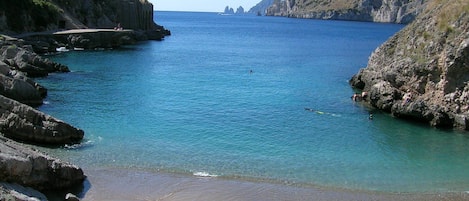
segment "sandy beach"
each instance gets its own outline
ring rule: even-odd
[[[326,200],[393,200],[469,200],[469,193],[425,193],[421,194],[407,193],[390,193],[374,192],[354,191],[338,189],[330,189],[315,187],[301,187],[269,183],[261,183],[210,177],[201,177],[163,173],[158,173],[142,171],[110,169],[91,170],[85,170],[88,177],[86,182],[84,191],[80,197],[84,200],[137,200],[145,201],[156,200],[160,201],[213,200],[233,200],[233,201],[256,200]]]

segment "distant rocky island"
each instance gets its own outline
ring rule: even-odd
[[[238,7],[235,13],[234,9],[228,6],[226,6],[223,13],[221,14],[232,15],[241,15],[246,14],[246,13],[243,7],[241,6]]]
[[[41,146],[58,147],[68,144],[80,143],[86,132],[69,124],[39,111],[35,108],[43,103],[43,99],[47,96],[47,89],[34,81],[32,77],[43,77],[51,73],[66,73],[70,71],[67,66],[53,62],[40,55],[44,53],[73,50],[82,50],[100,48],[114,48],[141,40],[161,40],[171,32],[153,21],[153,5],[146,0],[101,0],[97,1],[79,0],[70,1],[66,0],[9,0],[0,2],[0,200],[44,200],[48,199],[38,191],[62,191],[66,192],[81,186],[86,176],[82,169],[74,165],[58,160],[21,143],[28,143]],[[68,194],[69,200],[76,200],[74,195]]]

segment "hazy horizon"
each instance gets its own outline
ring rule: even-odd
[[[210,0],[189,1],[183,0],[149,0],[154,6],[154,10],[163,11],[185,11],[208,12],[223,12],[226,6],[228,6],[236,10],[240,5],[247,11],[257,4],[262,0],[219,0],[220,1]]]

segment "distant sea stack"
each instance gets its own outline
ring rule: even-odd
[[[418,14],[421,13],[425,6],[427,1],[421,0],[415,0],[411,1],[407,0],[283,0],[285,1],[275,0],[273,4],[267,9],[266,15],[271,16],[282,16],[296,18],[308,18],[315,19],[338,20],[363,21],[395,23],[408,23],[415,19]]]
[[[246,13],[243,7],[241,6],[238,7],[235,13],[234,9],[228,6],[226,6],[223,13],[221,14],[231,15],[235,15],[233,14],[240,15],[246,14]]]
[[[367,100],[373,106],[391,113],[397,117],[426,122],[433,126],[447,128],[456,127],[469,130],[469,0],[431,0],[424,11],[417,19],[395,35],[373,52],[366,68],[361,69],[350,81],[353,87],[368,92],[369,96]]]

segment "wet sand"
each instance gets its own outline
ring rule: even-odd
[[[142,171],[110,169],[93,170],[85,169],[88,178],[86,182],[84,191],[81,195],[83,201],[92,200],[140,200],[144,201],[149,200],[167,201],[222,200],[244,201],[253,200],[259,201],[266,200],[272,201],[281,200],[316,200],[314,201],[331,200],[381,200],[385,201],[404,200],[469,200],[469,194],[465,192],[463,193],[426,193],[422,194],[406,193],[389,193],[373,192],[353,191],[337,189],[330,189],[315,187],[301,187],[269,183],[264,183],[209,177],[201,177],[163,173],[158,173]]]

